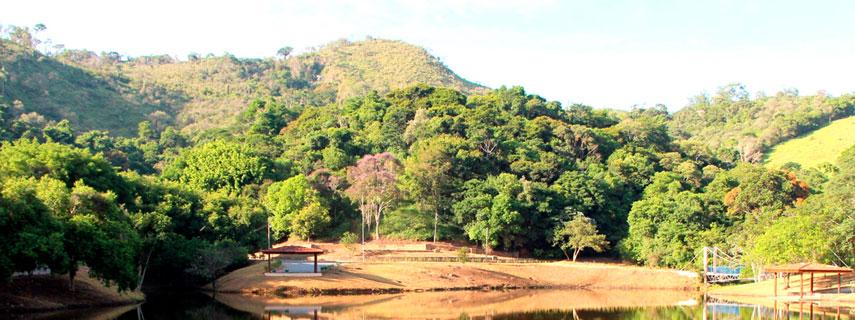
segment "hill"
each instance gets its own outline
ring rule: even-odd
[[[712,96],[702,95],[694,98],[690,105],[675,113],[670,125],[673,134],[677,137],[705,144],[714,149],[728,149],[733,157],[746,162],[760,162],[770,147],[787,140],[820,128],[835,120],[855,115],[855,96],[851,94],[833,97],[821,92],[814,95],[801,95],[793,90],[780,92],[772,96],[767,96],[761,93],[752,99],[743,85],[730,85],[722,88]]]
[[[0,94],[6,102],[21,101],[19,114],[34,112],[44,117],[43,122],[69,119],[78,130],[107,130],[120,135],[130,135],[135,131],[137,122],[148,119],[158,122],[175,123],[186,131],[229,126],[254,98],[272,97],[290,106],[319,105],[352,97],[374,90],[384,93],[390,90],[420,83],[457,89],[468,93],[487,89],[461,78],[422,48],[399,41],[371,39],[357,42],[337,41],[305,54],[284,58],[238,58],[229,54],[203,57],[194,54],[183,60],[168,56],[123,57],[116,53],[97,54],[87,50],[65,50],[49,57],[26,46],[0,39],[0,63],[3,67]]]
[[[825,127],[798,138],[792,139],[772,147],[765,161],[766,166],[779,167],[788,162],[799,163],[803,168],[816,167],[823,163],[835,163],[841,152],[855,144],[855,115],[844,119],[837,120]]]
[[[124,135],[133,133],[136,129],[136,125],[150,113],[161,110],[169,111],[172,106],[140,97],[127,83],[128,79],[120,74],[102,74],[93,69],[87,69],[74,66],[9,41],[0,40],[0,104],[4,99],[10,102],[21,101],[15,104],[15,111],[21,115],[25,115],[32,121],[41,122],[52,120],[68,119],[79,128],[105,130]]]
[[[371,90],[386,92],[393,89],[406,87],[418,83],[424,83],[434,86],[451,88],[467,93],[484,91],[484,87],[468,81],[460,77],[441,63],[437,58],[429,54],[425,49],[399,41],[371,39],[354,43],[342,40],[330,44],[313,53],[298,57],[303,61],[317,59],[322,66],[317,85],[319,90],[333,90],[339,100],[367,94]]]

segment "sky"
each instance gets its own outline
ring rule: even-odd
[[[369,37],[400,40],[424,47],[463,78],[491,87],[522,85],[527,91],[564,104],[582,103],[601,108],[629,109],[634,106],[666,105],[672,112],[686,105],[690,97],[703,93],[714,94],[719,87],[736,82],[746,85],[749,91],[771,93],[794,88],[804,95],[822,90],[834,96],[855,91],[855,17],[855,1],[748,1],[643,1],[623,0],[601,1],[503,1],[497,0],[365,1],[251,1],[66,1],[6,0],[0,9],[0,25],[30,26],[42,22],[48,29],[38,36],[72,48],[104,52],[115,51],[125,55],[168,54],[183,58],[192,52],[203,54],[228,52],[240,57],[272,57],[278,48],[291,45],[298,53],[339,39],[360,40]]]

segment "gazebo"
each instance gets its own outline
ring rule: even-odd
[[[267,259],[268,263],[267,270],[270,271],[271,269],[271,261],[270,254],[285,255],[313,255],[314,265],[313,263],[314,273],[318,273],[318,255],[324,252],[322,249],[297,246],[283,246],[281,247],[271,248],[262,250],[261,252],[267,255]]]
[[[800,299],[804,298],[804,273],[810,273],[810,295],[812,295],[814,291],[814,273],[827,274],[837,274],[838,282],[837,290],[840,294],[842,285],[842,274],[854,272],[852,268],[848,268],[816,263],[796,263],[774,266],[765,267],[765,272],[772,272],[774,275],[774,295],[777,296],[777,283],[778,273],[787,273],[787,284],[789,287],[789,275],[795,273],[799,274],[800,280]]]

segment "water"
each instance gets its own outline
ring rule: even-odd
[[[147,302],[141,305],[43,314],[18,315],[12,318],[25,319],[118,319],[122,320],[185,319],[396,319],[404,318],[413,319],[855,319],[855,310],[833,308],[804,304],[762,306],[739,304],[702,298],[689,292],[669,291],[639,291],[539,290],[519,290],[513,291],[471,292],[439,292],[384,295],[334,296],[287,298],[258,298],[220,294],[215,299],[202,293],[178,294],[150,294]]]

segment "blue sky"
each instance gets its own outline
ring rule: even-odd
[[[61,1],[9,0],[0,8],[0,25],[32,25],[41,21],[49,28],[43,36],[72,48],[85,48],[96,51],[117,51],[126,55],[169,54],[184,58],[190,52],[221,54],[226,51],[242,57],[272,56],[277,48],[287,45],[300,51],[342,38],[358,40],[368,36],[401,40],[427,48],[461,76],[488,86],[522,85],[530,92],[564,103],[584,103],[599,107],[627,109],[635,105],[665,104],[673,111],[685,105],[690,97],[702,92],[713,93],[718,87],[735,81],[746,84],[750,92],[763,91],[770,94],[786,88],[795,88],[805,95],[822,90],[835,95],[855,91],[855,5],[855,1],[452,1],[165,1]]]

